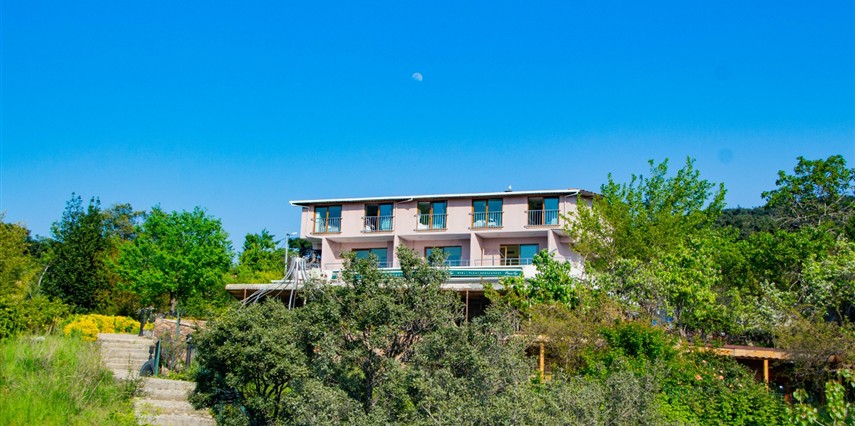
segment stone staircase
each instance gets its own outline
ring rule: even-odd
[[[193,390],[195,383],[189,382],[163,379],[151,377],[139,378],[139,371],[143,363],[148,360],[149,348],[156,342],[149,338],[123,334],[101,334],[97,337],[101,347],[101,356],[104,363],[113,373],[116,378],[123,380],[141,380],[141,395],[133,399],[137,420],[142,424],[172,426],[204,426],[217,424],[207,411],[194,409],[187,399],[188,394]]]

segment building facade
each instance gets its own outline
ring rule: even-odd
[[[519,271],[524,275],[530,275],[532,259],[538,251],[547,250],[558,260],[571,261],[581,274],[580,258],[569,246],[569,240],[563,229],[568,216],[575,211],[579,202],[589,203],[593,194],[579,189],[556,190],[384,197],[305,200],[291,201],[292,205],[301,207],[300,236],[311,241],[318,256],[314,265],[332,277],[342,268],[344,253],[354,252],[357,257],[376,256],[382,268],[397,268],[395,248],[403,245],[426,257],[434,250],[444,251],[452,276],[477,278],[479,271],[484,271],[482,278],[490,278],[497,271]]]

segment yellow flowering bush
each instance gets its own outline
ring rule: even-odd
[[[69,335],[79,333],[84,340],[94,341],[97,337],[98,333],[127,333],[132,334],[138,330],[139,322],[131,318],[123,316],[111,316],[96,314],[75,316],[63,329],[64,335]]]

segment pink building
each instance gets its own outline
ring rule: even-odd
[[[452,272],[466,270],[466,276],[476,277],[479,270],[523,271],[528,276],[533,255],[542,249],[553,253],[556,259],[570,261],[581,268],[579,256],[570,249],[568,239],[563,230],[567,215],[575,210],[579,200],[588,203],[593,194],[579,189],[555,190],[386,197],[298,200],[290,203],[302,208],[300,235],[311,242],[320,255],[319,268],[332,274],[341,268],[344,253],[352,251],[359,257],[377,256],[381,267],[396,268],[395,247],[404,245],[425,256],[432,250],[443,250],[447,256],[447,264]]]
[[[376,256],[380,264],[389,274],[400,274],[395,255],[395,248],[403,245],[426,257],[433,250],[441,250],[446,254],[449,278],[441,287],[460,294],[465,303],[466,317],[479,314],[489,302],[484,295],[484,283],[497,283],[502,277],[532,277],[536,272],[531,260],[538,251],[547,250],[558,260],[571,262],[576,275],[582,274],[583,265],[579,255],[570,249],[570,241],[564,231],[565,222],[580,202],[589,205],[594,193],[578,189],[385,197],[326,199],[291,201],[292,205],[302,207],[300,236],[312,242],[317,256],[309,262],[307,278],[327,280],[333,285],[340,284],[338,277],[345,253],[352,252],[358,257]],[[300,298],[301,280],[284,279],[265,284],[229,284],[225,288],[238,299],[251,300],[254,296],[279,297],[292,301]]]

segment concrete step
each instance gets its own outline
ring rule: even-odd
[[[137,399],[133,402],[140,412],[159,414],[196,414],[196,411],[188,401],[184,400],[170,400],[152,399],[143,397]],[[200,411],[200,415],[204,413]]]
[[[122,358],[115,357],[111,358],[101,358],[105,365],[122,364],[138,364],[143,365],[141,364],[149,360],[147,358],[135,357],[130,357]]]
[[[138,415],[141,424],[160,426],[214,426],[216,423],[213,418],[207,416],[203,416],[183,414],[170,414],[152,415]]]
[[[132,343],[136,343],[153,342],[154,340],[150,338],[146,337],[141,337],[136,335],[130,334],[108,333],[99,333],[97,339],[98,341],[107,342]]]
[[[138,374],[143,365],[143,362],[138,363],[132,362],[134,363],[123,362],[125,363],[105,363],[105,368],[112,370],[116,370],[131,371]]]
[[[123,368],[117,367],[115,368],[108,368],[113,374],[114,378],[121,380],[135,379],[139,378],[139,368]]]
[[[125,343],[121,342],[117,343],[107,342],[101,342],[100,346],[102,350],[108,349],[111,350],[146,350],[155,345],[152,343],[145,342],[139,343]]]
[[[104,352],[102,351],[100,356],[104,359],[148,359],[149,354],[146,352],[128,352],[114,351]]]
[[[182,389],[160,389],[155,392],[146,392],[144,389],[141,396],[148,399],[166,400],[177,401],[187,401],[188,399],[189,391]]]
[[[164,390],[181,390],[189,393],[191,391],[195,388],[195,382],[164,379],[151,377],[146,379],[143,390],[149,393],[155,393]]]
[[[102,343],[99,348],[103,351],[118,351],[122,350],[127,351],[148,351],[150,347],[155,345],[129,344],[106,344]]]

